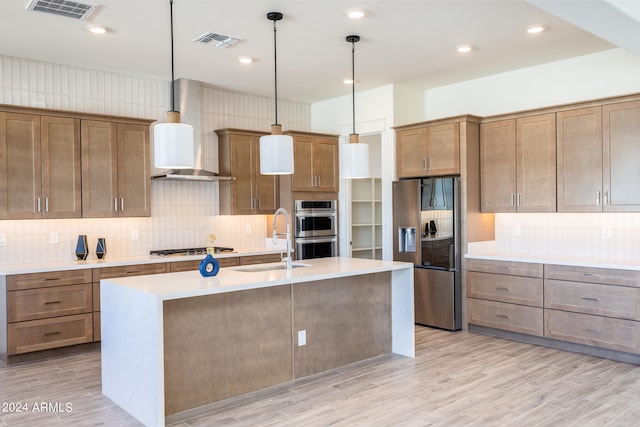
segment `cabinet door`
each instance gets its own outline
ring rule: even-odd
[[[424,176],[426,173],[427,164],[426,154],[427,132],[424,127],[419,129],[401,130],[396,133],[397,173],[399,178]]]
[[[603,211],[640,211],[640,169],[637,164],[640,157],[640,101],[636,101],[603,106],[603,188],[604,192]]]
[[[339,166],[338,161],[338,141],[335,139],[321,138],[314,138],[312,161],[314,174],[317,178],[315,191],[320,191],[337,192],[338,188],[339,174],[338,170]],[[362,161],[368,161],[368,159],[362,159]]]
[[[313,140],[311,137],[301,136],[293,136],[294,140],[294,173],[292,177],[292,191],[314,191],[315,173],[313,169]]]
[[[431,126],[426,129],[426,135],[427,175],[436,175],[457,174],[460,172],[459,163],[459,123],[451,123],[441,125]]]
[[[3,140],[0,156],[3,174],[0,186],[2,201],[0,205],[0,215],[7,219],[18,219],[41,218],[41,172],[41,159],[40,116],[36,115],[9,113],[1,113],[0,118],[2,123],[0,127]]]
[[[602,210],[602,168],[603,164],[602,145],[602,111],[600,106],[566,111],[557,113],[557,212],[596,212]]]
[[[516,119],[516,145],[517,201],[517,212],[556,212],[556,121],[555,113],[546,114],[520,118]]]
[[[82,214],[81,181],[80,119],[42,116],[41,121],[42,186],[42,193],[44,200],[44,204],[41,209],[45,218],[79,218]]]
[[[149,130],[148,126],[117,123],[116,127],[118,152],[117,158],[118,196],[118,216],[151,216],[150,197],[150,151]]]
[[[481,212],[516,212],[516,149],[515,140],[516,136],[515,121],[511,119],[481,124],[480,129],[481,204]]]
[[[255,189],[256,199],[254,213],[260,213],[273,214],[278,206],[278,180],[277,176],[271,175],[264,175],[260,174],[260,170],[259,161],[258,160],[255,173]],[[256,143],[255,157],[259,159],[259,147]]]
[[[119,204],[117,198],[117,151],[116,124],[111,122],[82,120],[81,125],[82,181],[82,195],[83,217],[111,217],[118,216]]]
[[[231,167],[232,173],[236,180],[231,182],[232,189],[232,193],[233,214],[252,214],[256,203],[256,198],[254,181],[256,168],[259,170],[259,164],[256,166],[257,161],[255,148],[258,143],[258,138],[246,135],[239,134],[231,136]]]

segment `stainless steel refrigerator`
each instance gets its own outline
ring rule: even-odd
[[[459,177],[439,177],[435,178],[408,179],[393,182],[393,200],[394,260],[414,263],[414,279],[415,323],[450,330],[457,330],[461,329],[460,220],[460,190]]]

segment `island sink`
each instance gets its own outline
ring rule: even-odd
[[[230,270],[238,271],[243,272],[260,272],[276,270],[282,270],[287,269],[287,265],[280,263],[272,263],[274,264],[259,265],[251,266],[231,267]],[[290,268],[309,267],[310,264],[292,263]]]

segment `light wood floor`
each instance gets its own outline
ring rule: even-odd
[[[640,425],[640,366],[463,332],[453,333],[421,327],[416,327],[416,359],[390,355],[380,357],[291,383],[212,405],[202,412],[183,419],[170,419],[170,426],[410,426],[635,426]],[[27,404],[30,413],[0,413],[0,426],[44,426],[63,425],[86,426],[137,426],[136,421],[101,394],[99,350],[22,365],[0,366],[0,402],[18,402]],[[71,404],[71,412],[32,412],[32,406],[42,401],[65,409],[66,402]]]

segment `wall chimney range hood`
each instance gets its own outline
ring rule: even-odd
[[[201,128],[200,124],[201,110],[201,90],[200,83],[196,81],[184,79],[177,79],[174,88],[174,99],[180,100],[180,105],[181,115],[183,122],[191,124],[195,129],[194,136],[194,140],[196,147],[196,168],[190,168],[160,169],[156,172],[158,174],[151,177],[152,180],[165,180],[184,181],[207,182],[233,181],[236,177],[225,176],[221,176],[217,173],[202,168],[201,149]]]
[[[221,176],[217,173],[201,169],[174,169],[170,170],[167,170],[160,174],[150,177],[154,180],[169,180],[186,181],[209,182],[228,181],[235,180],[235,177]]]

